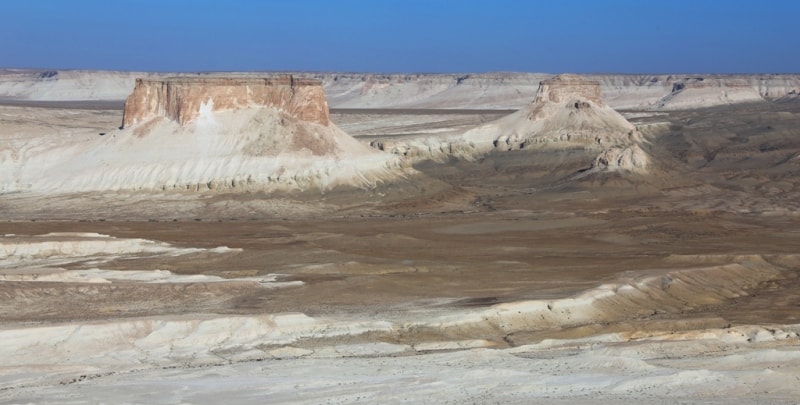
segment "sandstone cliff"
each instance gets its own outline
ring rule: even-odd
[[[288,75],[284,75],[272,78],[230,77],[173,77],[160,80],[137,79],[133,92],[126,100],[123,118],[123,127],[128,127],[148,120],[154,117],[163,116],[173,120],[183,126],[199,117],[201,112],[229,110],[260,106],[278,109],[298,119],[324,125],[329,125],[329,113],[324,91],[319,81],[299,78]]]

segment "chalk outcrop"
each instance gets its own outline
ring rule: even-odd
[[[162,80],[137,80],[133,93],[127,98],[122,128],[71,145],[51,148],[30,157],[16,167],[14,183],[2,185],[5,189],[56,192],[74,192],[98,190],[249,190],[286,191],[325,190],[340,186],[368,188],[414,172],[396,157],[368,147],[345,133],[329,120],[329,112],[323,89],[318,81],[284,76],[262,78],[222,77],[179,77]]]
[[[757,88],[753,86],[751,82],[745,78],[739,78],[731,77],[727,78],[698,76],[682,78],[673,82],[671,92],[660,100],[655,109],[670,110],[687,109],[707,107],[729,104],[764,101],[764,97]],[[765,94],[769,94],[768,89]]]
[[[240,109],[254,107],[267,107],[279,110],[297,119],[327,126],[329,122],[329,111],[321,81],[299,78],[289,75],[282,75],[275,77],[262,78],[250,77],[175,77],[163,79],[137,79],[132,94],[126,99],[122,127],[128,127],[146,121],[154,117],[163,116],[173,120],[184,126],[199,117],[202,112]]]
[[[501,147],[505,144],[509,149],[524,148],[529,143],[566,142],[583,142],[593,144],[628,142],[638,139],[635,127],[614,110],[603,103],[598,82],[571,75],[562,75],[542,82],[533,102],[525,108],[494,123],[506,134],[497,139],[494,146]]]
[[[520,109],[530,102],[530,95],[537,91],[538,86],[543,80],[555,78],[552,74],[538,73],[505,73],[396,75],[326,73],[312,76],[323,81],[331,105],[335,108],[462,108]],[[800,74],[784,74],[720,75],[714,74],[595,74],[582,77],[599,82],[605,104],[615,109],[660,110],[698,108],[737,103],[779,99],[786,96],[800,93]],[[675,90],[684,85],[685,90],[681,96],[674,97]],[[703,86],[703,91],[694,91]]]
[[[472,134],[467,133],[467,138],[480,135],[496,126],[501,135],[494,140],[494,147],[508,149],[521,149],[536,144],[560,143],[583,144],[595,149],[604,149],[608,146],[618,146],[641,141],[641,136],[633,125],[613,109],[603,103],[601,96],[599,83],[573,75],[562,75],[542,82],[534,100],[528,107],[488,125],[486,129],[479,128]]]
[[[645,171],[650,160],[638,144],[643,143],[643,138],[634,125],[602,101],[600,83],[575,75],[561,75],[542,81],[533,102],[527,107],[483,128],[478,128],[472,133],[465,134],[465,139],[478,139],[486,136],[488,132],[496,131],[500,134],[493,141],[493,147],[505,150],[523,149],[534,146],[541,148],[579,148],[598,154],[592,168],[614,170]]]
[[[541,81],[535,98],[533,102],[535,104],[560,103],[569,101],[573,99],[578,98],[593,102],[597,104],[602,104],[601,93],[599,82],[586,79],[576,75],[562,75]]]
[[[530,102],[530,95],[536,91],[540,82],[554,76],[546,73],[523,73],[496,72],[468,74],[373,74],[351,73],[292,73],[295,83],[301,78],[321,81],[329,104],[335,108],[433,108],[474,109],[518,109]],[[713,74],[598,74],[583,76],[589,79],[599,81],[605,103],[615,109],[662,110],[707,107],[715,105],[778,99],[800,93],[800,74],[717,75]],[[157,83],[174,76],[193,80],[225,77],[231,79],[231,74],[206,73],[198,74],[92,71],[0,69],[0,100],[13,102],[36,101],[124,101],[138,77]],[[238,79],[263,79],[263,73],[253,72],[236,73]],[[673,97],[682,84],[686,90],[678,97]],[[702,86],[706,89],[696,93],[696,85]]]
[[[640,146],[645,141],[638,129],[617,112],[602,101],[600,83],[575,75],[561,75],[541,82],[533,102],[519,111],[468,131],[445,139],[439,137],[421,140],[396,141],[390,140],[375,140],[373,146],[399,154],[439,160],[443,157],[454,156],[468,159],[494,151],[531,150],[582,150],[594,155],[592,168],[599,170],[619,170],[645,172],[651,160]]]

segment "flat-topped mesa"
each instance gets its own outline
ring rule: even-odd
[[[541,81],[535,98],[534,103],[539,103],[546,102],[557,103],[568,102],[576,98],[580,98],[591,101],[601,106],[602,104],[600,85],[599,81],[590,80],[578,75],[563,74],[546,80]]]
[[[274,108],[298,119],[326,126],[329,124],[329,111],[322,83],[318,80],[298,78],[288,74],[264,78],[232,77],[173,77],[154,80],[137,78],[133,92],[127,98],[125,103],[122,127],[125,128],[161,116],[174,120],[183,126],[197,118],[203,112],[237,109],[260,106]]]

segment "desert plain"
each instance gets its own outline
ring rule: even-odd
[[[11,403],[571,403],[796,403],[800,395],[800,76],[475,74],[471,75],[249,74],[165,74],[116,72],[5,70],[0,73],[0,350],[0,401]]]

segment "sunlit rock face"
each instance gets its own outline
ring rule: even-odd
[[[145,79],[137,79],[132,94],[126,98],[123,120],[123,128],[160,116],[166,117],[184,126],[198,118],[204,112],[239,109],[259,106],[275,108],[298,119],[327,126],[329,122],[329,113],[324,91],[320,81],[300,78],[288,75],[266,78],[232,77],[175,77],[155,80]]]
[[[598,81],[590,80],[577,75],[564,74],[540,82],[539,88],[534,103],[541,103],[545,102],[556,103],[560,103],[577,97],[589,100],[595,103],[602,104],[600,84]]]

